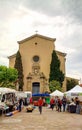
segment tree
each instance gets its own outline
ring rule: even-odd
[[[50,81],[49,86],[51,92],[52,92],[56,90],[62,91],[62,88],[59,86],[61,86],[59,82],[55,80],[51,80],[53,81]]]
[[[21,55],[19,51],[18,51],[16,55],[16,58],[14,68],[16,68],[18,72],[18,78],[19,90],[21,90],[22,92],[24,83],[23,80],[23,76],[24,78],[23,73],[23,69],[22,64]]]
[[[17,80],[18,76],[18,73],[16,69],[14,68],[8,68],[5,66],[0,66],[0,87],[8,87],[13,88],[11,87],[15,88],[14,84],[13,83]]]
[[[60,60],[59,60],[57,55],[54,49],[52,55],[52,60],[50,66],[50,71],[49,78],[49,82],[53,80],[59,81],[59,82],[62,88],[62,84],[64,80],[64,74],[60,69]]]
[[[67,91],[71,89],[78,84],[78,83],[79,82],[74,79],[70,79],[68,80],[67,78]]]

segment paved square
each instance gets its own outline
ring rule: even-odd
[[[54,108],[53,112],[51,109],[44,107],[43,106],[43,111],[41,115],[40,115],[37,106],[36,108],[32,113],[28,113],[26,112],[26,108],[24,108],[22,112],[17,113],[14,115],[9,117],[1,116],[0,117],[0,130],[72,130],[70,129],[75,130],[82,130],[82,115],[76,114],[65,112],[57,112]]]

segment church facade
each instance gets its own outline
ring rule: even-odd
[[[49,80],[50,66],[52,55],[53,50],[55,50],[55,43],[56,39],[37,34],[35,34],[23,40],[19,41],[18,40],[19,47],[19,51],[21,55],[23,69],[24,81],[23,91],[32,91],[32,93],[43,93],[47,91],[49,91]],[[58,57],[61,63],[60,65],[60,69],[62,70],[64,74],[66,73],[65,70],[65,66],[66,54],[58,51],[56,51]],[[16,56],[16,54],[9,56],[9,67],[14,67]],[[67,90],[66,89],[66,77],[63,83],[63,91]]]

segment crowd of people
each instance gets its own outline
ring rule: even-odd
[[[78,97],[72,98],[69,100],[65,97],[67,96],[63,96],[63,97],[61,100],[59,97],[55,97],[55,101],[54,106],[56,107],[56,111],[60,112],[63,111],[63,112],[67,111],[71,113],[75,113],[80,114],[82,108],[80,107],[82,107],[80,103],[80,101]]]
[[[76,112],[76,113],[80,114],[80,108],[81,110],[80,101],[78,97],[72,98],[69,100],[65,97],[67,96],[64,96],[61,98],[57,96],[53,97],[50,97],[50,103],[48,104],[46,103],[45,98],[39,97],[38,102],[37,106],[38,104],[38,108],[41,115],[42,113],[42,107],[45,106],[49,106],[47,107],[53,110],[55,109],[56,111],[61,112],[69,111],[70,113],[70,106],[75,106]],[[32,96],[30,99],[30,104],[34,105],[33,102]]]
[[[42,114],[42,107],[45,106],[46,106],[52,110],[54,110],[54,109],[59,112],[63,112],[68,111],[70,112],[70,106],[75,106],[75,109],[76,113],[80,114],[80,109],[81,109],[80,105],[80,101],[78,97],[73,98],[69,101],[66,97],[67,96],[64,96],[61,98],[57,96],[53,97],[50,97],[50,102],[51,103],[47,104],[45,98],[39,97],[38,101],[36,102],[38,102],[37,106],[38,104],[38,109],[40,114]],[[12,99],[13,106],[13,110],[18,110],[20,113],[22,110],[22,108],[25,104],[25,99],[20,97],[17,101],[15,104],[15,102],[16,98],[15,100],[15,96],[9,95],[8,98],[10,96],[14,98],[12,98],[13,100]],[[28,104],[27,103],[27,107],[28,109],[30,105],[30,109],[32,106],[32,111],[35,107],[34,106],[34,102],[32,97],[31,97]],[[11,101],[11,98],[10,99]]]
[[[81,110],[80,101],[78,97],[72,98],[70,99],[72,100],[68,100],[65,95],[64,97],[63,95],[63,97],[61,100],[57,95],[54,99],[54,97],[51,98],[50,103],[50,107],[53,111],[54,107],[57,109],[55,110],[59,112],[63,111],[64,112],[68,110],[70,113],[70,106],[75,106],[76,110],[76,113],[80,114],[80,108]]]
[[[55,107],[55,110],[59,112],[63,112],[67,111],[71,112],[70,108],[72,107],[70,106],[74,106],[75,107],[75,111],[71,111],[74,112],[75,114],[75,112],[79,114],[80,114],[80,108],[81,110],[80,101],[78,97],[72,98],[70,99],[72,100],[68,100],[65,95],[64,97],[63,95],[63,97],[61,100],[60,97],[56,96],[55,97],[51,97],[50,102],[50,104],[48,104],[50,109],[54,110]],[[44,99],[43,99],[40,97],[38,101],[38,106],[40,114],[42,113],[42,107],[44,103]]]
[[[38,109],[41,115],[42,113],[42,107],[44,106],[48,106],[48,108],[52,109],[50,110],[54,110],[54,109],[59,112],[63,112],[67,111],[72,112],[70,110],[70,106],[75,106],[75,110],[76,109],[74,113],[76,112],[76,113],[80,114],[80,109],[81,109],[80,105],[80,101],[78,97],[72,98],[70,99],[72,100],[69,100],[65,97],[67,96],[64,96],[61,98],[57,96],[53,97],[51,97],[50,100],[50,104],[46,104],[45,99],[46,98],[39,97],[38,102]],[[33,104],[33,100],[31,97],[30,104],[34,105]]]
[[[51,98],[50,103],[50,107],[53,111],[54,107],[56,107],[56,111],[61,112],[62,107],[63,105],[63,112],[65,112],[66,108],[67,100],[65,96],[61,99],[57,96],[55,98],[53,97]]]

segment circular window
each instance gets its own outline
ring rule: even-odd
[[[39,56],[34,56],[33,59],[34,62],[38,62],[39,60]]]

